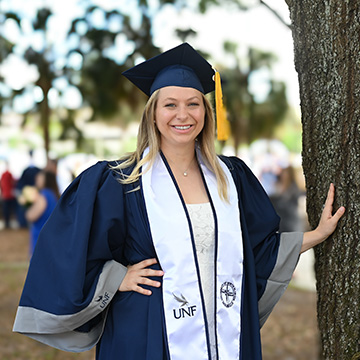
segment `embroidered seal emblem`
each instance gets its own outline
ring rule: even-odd
[[[228,308],[232,306],[233,305],[236,298],[236,289],[234,285],[230,282],[225,282],[221,285],[220,290],[220,297],[222,302],[224,306]]]

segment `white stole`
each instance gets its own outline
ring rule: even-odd
[[[164,272],[163,283],[163,295],[166,326],[170,356],[171,360],[183,360],[185,355],[189,358],[200,360],[210,359],[204,304],[193,236],[190,219],[186,207],[162,158],[159,153],[152,167],[148,170],[146,164],[143,170],[142,181],[144,197],[153,241],[160,264]],[[198,152],[198,158],[215,212],[215,231],[217,260],[216,265],[216,330],[219,359],[239,359],[241,326],[241,309],[243,262],[242,236],[241,231],[237,192],[230,172],[223,162],[219,161],[228,179],[229,203],[222,201],[218,194],[216,178],[201,161],[201,154]],[[149,151],[145,150],[143,157]]]

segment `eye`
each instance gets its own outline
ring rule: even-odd
[[[201,105],[197,102],[192,102],[188,105],[194,107]]]
[[[173,103],[167,103],[163,106],[168,108],[175,107],[175,104]]]

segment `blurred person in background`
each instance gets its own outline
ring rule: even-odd
[[[41,169],[34,165],[33,160],[33,150],[29,151],[30,162],[28,166],[24,169],[17,183],[16,188],[17,195],[20,196],[23,190],[27,186],[35,186],[35,179],[36,175]],[[18,221],[21,228],[28,228],[28,223],[25,214],[26,208],[22,206],[18,206],[17,215]]]
[[[299,198],[305,194],[297,185],[295,174],[295,169],[291,166],[289,166],[281,169],[274,187],[274,191],[269,197],[273,204],[276,211],[280,217],[280,221],[279,232],[299,231],[304,231],[304,226],[302,218],[299,213]]]
[[[7,161],[5,162],[6,168],[0,179],[0,184],[1,196],[3,208],[3,215],[6,229],[10,228],[10,224],[12,217],[12,215],[16,215],[17,203],[15,192],[16,181],[13,176],[9,169],[9,165]]]
[[[30,254],[33,254],[40,231],[54,209],[60,196],[55,173],[53,171],[45,170],[41,170],[36,174],[35,181],[35,186],[37,191],[34,195],[34,199],[31,205],[27,209],[25,213],[26,220],[30,223]]]
[[[56,175],[57,175],[58,163],[58,159],[54,158],[48,158],[47,163],[45,169],[52,172]]]

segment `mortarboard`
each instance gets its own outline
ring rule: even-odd
[[[215,90],[216,112],[218,135],[218,140],[226,140],[229,133],[229,125],[226,118],[222,103],[222,96],[220,75],[198,52],[187,43],[184,43],[178,46],[139,64],[122,73],[122,74],[147,95],[150,96],[154,91],[167,86],[175,86],[195,88],[204,94],[206,94]]]

